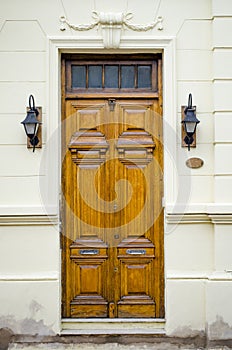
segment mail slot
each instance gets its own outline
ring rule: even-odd
[[[99,250],[97,249],[83,249],[79,250],[79,253],[82,255],[97,255],[99,254]]]
[[[148,258],[155,257],[155,249],[154,245],[153,247],[130,247],[126,246],[128,247],[119,247],[118,250],[118,258],[122,258],[129,259],[135,258],[135,259],[140,257],[141,258]]]
[[[104,259],[108,257],[107,251],[107,247],[105,246],[101,246],[85,247],[81,246],[75,242],[70,246],[70,258],[73,259],[86,259],[84,258],[93,259]]]
[[[126,252],[127,254],[134,255],[144,255],[146,254],[146,250],[144,249],[127,249]]]

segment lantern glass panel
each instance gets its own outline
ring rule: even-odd
[[[27,135],[34,136],[36,135],[38,130],[39,124],[31,123],[27,123],[29,124],[24,124],[26,132]]]
[[[194,133],[196,127],[196,123],[194,122],[186,122],[185,124],[185,128],[187,133]]]

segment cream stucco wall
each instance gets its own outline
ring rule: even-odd
[[[64,50],[69,47],[74,51],[98,51],[104,52],[100,31],[97,27],[89,31],[76,32],[67,26],[65,31],[60,31],[59,16],[64,15],[74,24],[89,24],[92,20],[91,14],[93,10],[107,12],[132,12],[134,16],[132,22],[139,24],[148,24],[158,15],[163,16],[163,30],[159,31],[155,28],[145,33],[139,33],[126,29],[122,32],[121,53],[132,49],[143,52],[142,40],[149,42],[145,51],[152,51],[160,47],[164,52],[164,74],[165,194],[165,229],[166,323],[165,330],[168,335],[186,336],[206,332],[210,338],[232,338],[232,302],[230,297],[232,285],[231,230],[232,226],[232,167],[230,159],[232,143],[231,138],[231,103],[232,71],[230,62],[232,57],[232,4],[230,0],[147,0],[141,4],[139,0],[118,1],[92,0],[73,0],[27,1],[1,0],[0,5],[0,98],[0,156],[1,160],[0,181],[0,327],[10,327],[15,333],[28,334],[58,334],[61,330],[60,294],[61,290],[59,232],[59,197],[60,193],[59,132],[60,109],[59,72],[59,41]],[[35,95],[36,105],[43,107],[43,148],[34,152],[27,150],[25,135],[21,125],[30,94]],[[190,91],[197,108],[197,116],[200,122],[197,132],[197,147],[189,152],[180,146],[181,105],[186,105]],[[186,159],[193,156],[202,158],[205,165],[201,168],[191,170],[185,166]]]

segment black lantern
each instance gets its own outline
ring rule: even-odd
[[[193,95],[189,94],[188,105],[184,110],[184,114],[185,116],[181,123],[183,123],[186,134],[184,141],[188,146],[188,150],[190,150],[190,146],[193,142],[194,141],[194,137],[193,137],[196,131],[197,124],[200,122],[196,117],[196,108],[192,106],[192,96]]]
[[[28,110],[26,118],[21,122],[24,126],[26,134],[29,139],[30,142],[33,147],[33,153],[35,149],[35,147],[39,142],[39,138],[38,140],[37,134],[39,126],[41,123],[38,119],[39,112],[37,108],[35,108],[35,104],[33,95],[30,95],[29,98],[29,110]]]

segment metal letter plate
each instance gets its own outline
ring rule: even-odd
[[[97,249],[83,249],[79,250],[79,253],[82,255],[95,255],[99,254],[99,250]]]
[[[146,250],[144,249],[137,249],[139,250],[131,249],[127,249],[126,252],[127,254],[134,255],[144,255],[146,254]]]

